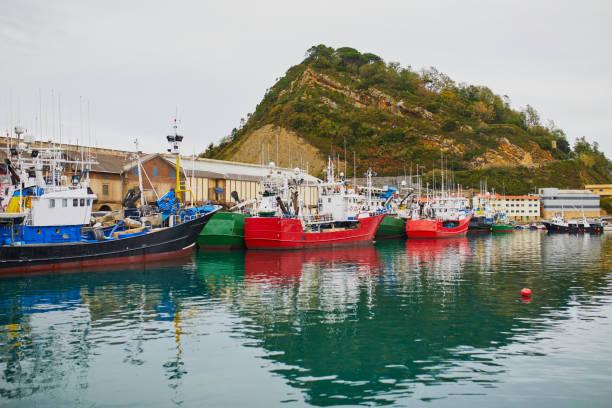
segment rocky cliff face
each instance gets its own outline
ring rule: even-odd
[[[279,126],[268,124],[256,129],[247,135],[240,144],[237,144],[230,154],[229,159],[233,161],[262,164],[266,165],[270,162],[275,162],[276,166],[288,168],[293,168],[298,167],[316,172],[320,172],[325,166],[325,162],[320,151],[308,143],[296,133]]]
[[[568,158],[569,150],[561,150],[557,145],[568,146],[563,134],[544,127],[527,113],[512,110],[507,100],[491,92],[488,88],[455,83],[434,69],[417,73],[392,63],[386,64],[374,54],[360,54],[356,50],[345,48],[335,50],[321,45],[309,50],[309,56],[301,63],[293,67],[269,90],[243,127],[236,130],[219,145],[208,150],[208,157],[256,163],[272,161],[283,167],[308,166],[313,173],[320,174],[329,155],[344,157],[345,148],[350,159],[355,152],[359,176],[368,167],[373,167],[381,175],[397,175],[409,163],[425,166],[427,171],[435,167],[442,155],[455,171],[473,174],[502,166],[544,170],[554,163]]]
[[[225,158],[231,160],[256,163],[272,159],[276,160],[276,145],[279,144],[278,166],[304,165],[308,163],[313,171],[320,172],[326,164],[325,153],[310,144],[296,132],[283,127],[268,124],[253,130],[245,135],[244,141]],[[391,96],[373,87],[363,90],[356,90],[344,85],[324,74],[315,72],[308,67],[297,79],[292,81],[290,87],[281,91],[276,99],[280,102],[284,96],[299,92],[303,87],[324,89],[341,95],[354,107],[360,109],[370,108],[384,111],[399,117],[410,117],[430,122],[435,128],[440,129],[442,125],[431,112],[421,106],[411,106],[402,99],[397,100]],[[500,137],[498,148],[487,148],[485,152],[475,157],[465,164],[470,168],[477,169],[500,165],[538,167],[554,160],[550,151],[543,150],[537,143],[530,141],[526,149],[513,144],[505,137]],[[450,155],[461,156],[466,152],[466,146],[454,138],[443,135],[439,132],[431,134],[423,133],[419,135],[423,145]],[[328,97],[322,95],[318,97],[318,104],[332,110],[342,109],[340,105]],[[470,125],[463,125],[458,131],[469,134],[474,132]],[[271,157],[267,150],[271,148],[273,153]]]

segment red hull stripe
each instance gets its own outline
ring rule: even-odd
[[[1,269],[0,274],[20,274],[42,272],[55,272],[63,270],[71,270],[105,266],[116,266],[120,265],[131,266],[135,264],[144,264],[174,259],[186,256],[194,249],[195,243],[180,250],[162,253],[146,254],[139,255],[99,259],[57,263],[52,264],[23,266]]]
[[[298,219],[255,217],[245,219],[245,242],[248,249],[290,249],[321,246],[341,246],[363,241],[372,241],[380,223],[386,214],[359,218],[359,226],[354,229],[309,233],[303,232],[301,223]]]

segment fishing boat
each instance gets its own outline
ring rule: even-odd
[[[516,227],[513,223],[505,222],[496,222],[490,227],[491,232],[496,233],[509,233],[514,231]]]
[[[550,221],[546,220],[543,220],[542,223],[544,225],[548,232],[569,232],[569,226],[568,222],[564,219],[564,213],[562,210],[561,214],[555,214]]]
[[[495,222],[495,218],[499,216],[499,212],[495,208],[492,202],[492,195],[487,190],[486,182],[481,182],[480,193],[473,197],[473,213],[474,213],[469,225],[468,232],[490,232],[492,227]]]
[[[387,213],[380,224],[375,235],[376,239],[400,239],[406,237],[405,227],[406,219],[406,208],[405,204],[414,191],[412,188],[407,188],[404,180],[401,184],[401,194],[397,187],[389,186],[384,186],[381,188],[373,188],[371,184],[371,174],[366,173],[368,185],[365,190],[367,192],[372,192],[373,198],[365,199],[364,202],[372,202],[375,210]],[[400,194],[403,195],[400,199]]]
[[[245,226],[245,218],[250,217],[250,212],[247,208],[256,204],[257,200],[253,199],[249,200],[241,201],[236,191],[232,191],[231,196],[235,200],[235,205],[224,212],[217,212],[206,225],[203,229],[198,238],[198,246],[202,249],[228,249],[241,249],[245,248],[244,236]]]
[[[490,228],[491,232],[496,233],[509,233],[514,231],[516,227],[515,223],[510,221],[504,213],[499,213],[495,218],[494,222]]]
[[[369,214],[365,213],[346,221],[335,221],[330,217],[313,218],[306,220],[291,218],[267,217],[253,217],[245,219],[245,241],[248,249],[291,249],[322,246],[333,246],[350,245],[358,243],[368,243],[373,240],[378,226],[386,214]]]
[[[375,211],[362,211],[362,199],[353,189],[348,189],[342,173],[337,181],[335,177],[333,164],[330,159],[326,172],[326,182],[319,184],[318,214],[306,214],[295,190],[290,191],[296,181],[285,180],[284,185],[290,188],[283,188],[272,180],[267,181],[258,210],[258,217],[245,218],[245,242],[248,249],[297,249],[313,247],[352,245],[360,243],[368,243],[373,241],[376,231],[386,214]]]
[[[197,241],[200,248],[209,249],[239,249],[245,247],[244,235],[245,231],[245,219],[250,215],[237,212],[216,212],[200,233]]]
[[[389,239],[406,238],[406,218],[396,215],[387,214],[381,222],[377,230],[376,235],[376,239]]]
[[[604,232],[604,227],[602,223],[597,221],[588,221],[584,216],[580,219],[576,219],[568,221],[568,227],[569,233],[579,233],[577,234],[587,233],[596,234]]]
[[[591,221],[587,220],[583,212],[582,218],[578,219],[565,220],[563,211],[560,215],[555,214],[550,221],[542,221],[542,223],[546,228],[550,232],[573,233],[579,234],[586,233],[592,233],[596,234],[604,232],[604,225],[599,221]]]
[[[423,238],[423,239],[456,237],[466,234],[473,214],[467,207],[466,200],[458,193],[448,194],[444,189],[438,194],[431,194],[427,193],[425,198],[415,197],[412,204],[410,217],[406,222],[406,236],[409,238]]]
[[[112,228],[107,230],[92,224],[92,203],[97,197],[89,187],[89,167],[93,161],[71,161],[64,158],[59,148],[34,149],[27,143],[19,143],[11,152],[11,160],[8,164],[18,183],[5,212],[0,215],[0,273],[25,273],[85,268],[98,265],[107,266],[160,261],[183,256],[193,250],[200,231],[219,207],[189,207],[183,204],[175,191],[171,190],[139,217],[119,220]],[[62,174],[62,169],[72,165],[76,170],[70,182]],[[177,152],[177,171],[178,167],[178,145],[183,136],[167,136]]]
[[[434,218],[430,219],[421,219],[407,220],[406,225],[406,233],[408,238],[447,238],[460,236],[466,234],[472,214],[469,214],[466,218],[454,220],[442,220]]]

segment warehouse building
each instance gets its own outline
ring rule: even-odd
[[[601,213],[600,208],[600,196],[588,190],[572,190],[553,188],[540,188],[538,192],[541,197],[542,217],[546,219],[550,219],[556,214],[564,213],[565,218],[578,218],[583,216],[588,217],[600,217]]]
[[[591,184],[589,185],[585,185],[585,189],[588,190],[593,193],[597,194],[601,197],[608,197],[612,196],[612,184]]]
[[[181,187],[192,190],[193,196],[193,201],[201,204],[209,202],[230,207],[235,203],[231,195],[235,191],[241,201],[255,199],[261,192],[261,181],[267,177],[280,178],[296,174],[295,170],[291,169],[199,158],[195,159],[182,157],[180,162],[181,170]],[[140,159],[144,170],[143,179],[143,187],[148,201],[153,201],[171,189],[176,187],[176,157],[172,155],[160,154],[151,154]],[[318,179],[301,172],[299,178],[304,179],[298,191],[306,205],[312,208],[316,207],[318,200]],[[139,182],[138,168],[136,160],[132,161],[124,166],[122,174],[123,184],[123,191],[127,192],[130,188],[137,187]],[[191,200],[190,193],[184,199]]]

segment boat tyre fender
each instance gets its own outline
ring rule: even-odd
[[[100,228],[95,228],[93,231],[93,235],[94,239],[98,241],[102,241],[105,239],[103,230]]]
[[[103,241],[105,238],[104,233],[102,228],[88,228],[87,234],[87,238],[90,240],[97,241]]]

